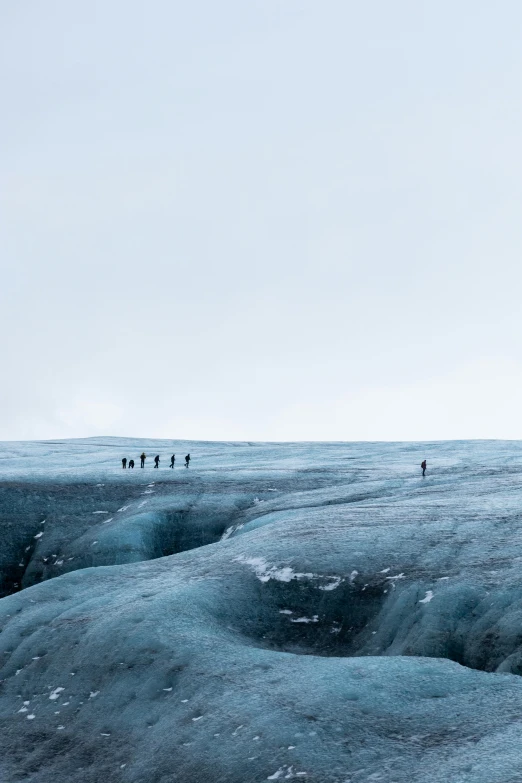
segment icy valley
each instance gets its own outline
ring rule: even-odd
[[[319,783],[521,783],[522,772],[522,442],[359,443],[205,443],[99,438],[82,440],[0,444],[0,782],[7,783],[255,783],[292,780]],[[135,470],[121,470],[122,457],[136,459]],[[182,467],[186,450],[193,455],[189,469]],[[149,455],[144,470],[138,466],[142,450]],[[160,469],[153,469],[153,455],[161,454]],[[429,464],[424,479],[419,465],[424,458]],[[176,452],[175,469],[168,468],[171,452]]]

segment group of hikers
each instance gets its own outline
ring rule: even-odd
[[[124,469],[128,468],[133,469],[135,465],[134,459],[127,460],[125,456],[122,460],[122,468]],[[140,457],[140,467],[143,468],[145,467],[145,462],[147,455],[143,452]],[[188,469],[191,458],[190,453],[185,456],[185,467]],[[154,468],[159,468],[160,456],[156,455],[154,459]],[[175,465],[175,454],[172,454],[169,467],[173,469]]]
[[[133,459],[128,460],[124,457],[122,460],[122,468],[125,469],[128,467],[133,470],[135,464]],[[140,457],[140,467],[143,468],[145,467],[146,454],[143,452]],[[421,462],[422,476],[424,477],[426,472],[427,466],[426,459]],[[159,468],[160,456],[156,455],[154,458],[154,468]],[[171,456],[169,468],[173,469],[175,465],[175,453]],[[185,467],[188,468],[191,459],[190,452],[185,457]]]

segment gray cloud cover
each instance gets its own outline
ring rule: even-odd
[[[2,281],[0,292],[1,346],[0,437],[5,439],[105,434],[232,439],[386,439],[476,437],[522,437],[518,396],[522,372],[520,341],[521,98],[520,93],[522,7],[514,2],[373,2],[266,0],[209,2],[66,2],[3,4],[0,10],[0,218]]]

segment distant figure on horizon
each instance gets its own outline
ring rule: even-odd
[[[127,463],[127,458],[122,458],[122,468],[125,469],[126,469]]]
[[[159,463],[160,459],[159,455],[156,455],[155,459],[154,457],[154,467],[157,468],[159,467]]]
[[[421,464],[422,471],[422,475],[424,478],[426,472],[427,464],[426,460],[423,460]]]
[[[129,459],[128,467],[131,469],[133,469],[135,464],[133,459],[131,459],[130,461]]]
[[[191,458],[190,453],[186,455],[185,460],[185,467],[187,468],[189,467],[189,463]]]
[[[141,468],[144,468],[146,458],[146,454],[143,452],[140,457],[141,463]]]
[[[170,468],[174,468],[175,459],[175,455],[174,453],[171,457]]]

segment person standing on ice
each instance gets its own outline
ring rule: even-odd
[[[174,468],[175,459],[175,455],[174,453],[171,457],[170,468]]]
[[[159,455],[156,455],[155,459],[154,457],[154,467],[157,468],[159,467],[159,463],[160,459]]]
[[[135,464],[133,459],[131,459],[130,461],[129,459],[128,467],[131,469],[133,469]]]
[[[186,455],[185,460],[185,467],[187,468],[189,467],[189,463],[191,458],[190,453]]]
[[[123,458],[122,461],[122,468],[125,469],[126,469],[127,463],[127,458]]]
[[[426,460],[423,460],[421,464],[422,471],[422,475],[424,478],[426,470],[427,466]]]
[[[141,463],[141,468],[144,468],[146,456],[147,455],[143,452],[140,457]]]

